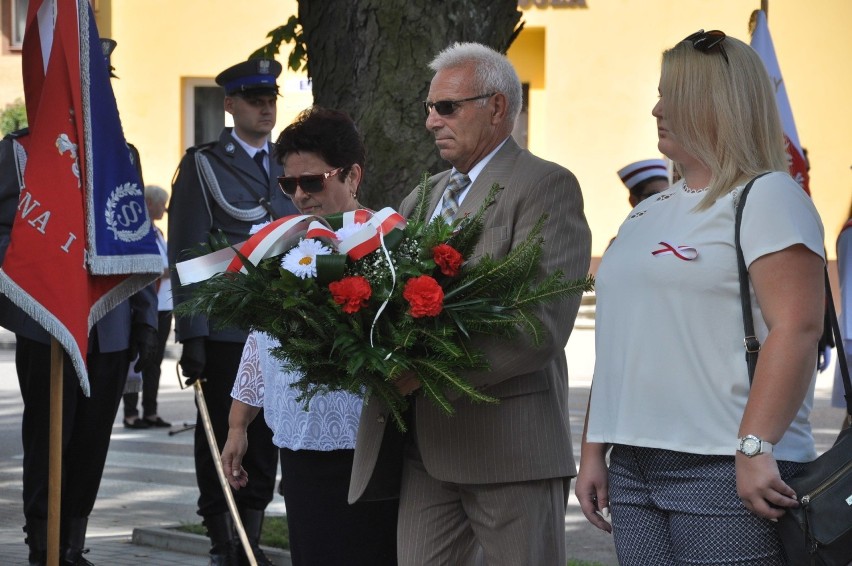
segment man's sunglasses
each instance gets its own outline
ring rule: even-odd
[[[292,198],[296,194],[297,187],[301,187],[302,191],[309,194],[319,193],[324,190],[324,184],[326,179],[343,171],[346,167],[340,167],[322,174],[310,175],[305,175],[297,177],[278,176],[278,184],[280,188],[287,196]]]
[[[426,117],[428,117],[432,108],[434,108],[439,115],[446,116],[453,114],[460,105],[465,102],[478,100],[493,97],[497,92],[492,92],[494,93],[485,94],[463,99],[453,100],[444,100],[433,102],[427,101],[423,101],[423,105]]]
[[[723,45],[726,35],[725,33],[719,30],[711,30],[706,32],[702,29],[685,38],[683,41],[690,41],[694,49],[698,50],[706,54],[716,51],[720,52],[727,64],[729,64],[729,60]]]

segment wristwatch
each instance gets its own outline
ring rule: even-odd
[[[755,436],[750,434],[738,439],[738,445],[737,450],[750,458],[763,453],[772,453],[774,445]]]

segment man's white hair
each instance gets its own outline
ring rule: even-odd
[[[429,64],[430,69],[436,72],[442,70],[470,65],[474,66],[474,74],[471,78],[473,85],[476,89],[478,94],[486,94],[497,92],[504,94],[507,100],[507,113],[512,125],[516,120],[522,108],[522,87],[516,71],[506,56],[485,45],[471,42],[456,42],[439,53]]]

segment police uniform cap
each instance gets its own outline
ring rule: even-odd
[[[669,175],[667,165],[665,161],[661,159],[648,159],[629,164],[618,171],[618,175],[627,188],[631,190],[640,183],[649,179],[660,177],[667,180]]]
[[[274,59],[251,59],[232,66],[220,73],[215,79],[216,83],[224,88],[226,95],[250,92],[256,94],[266,92],[278,95],[278,86],[276,80],[282,70],[282,65]]]

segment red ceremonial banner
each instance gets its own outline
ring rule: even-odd
[[[30,0],[22,54],[23,75],[30,134],[13,140],[21,187],[20,198],[8,249],[0,273],[0,291],[57,339],[67,351],[78,374],[84,393],[89,394],[86,364],[88,333],[96,321],[113,307],[158,277],[163,267],[146,210],[142,188],[123,137],[108,72],[89,3],[85,0]],[[95,261],[106,256],[106,267]],[[107,243],[98,248],[98,238]],[[111,247],[110,238],[120,245]]]

